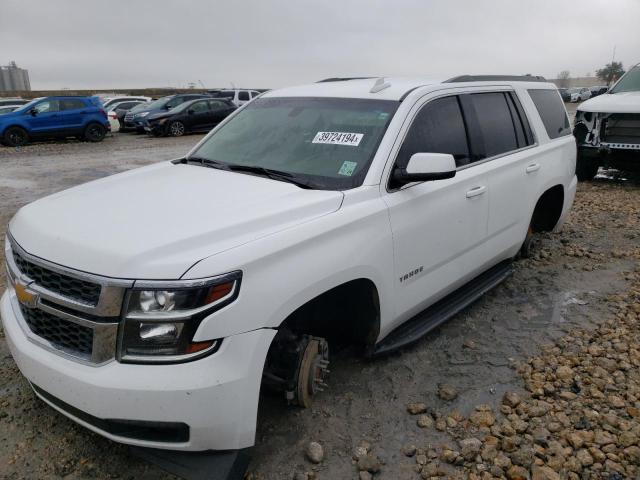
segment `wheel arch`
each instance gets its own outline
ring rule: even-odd
[[[534,233],[539,232],[553,231],[556,226],[561,219],[564,206],[565,194],[565,190],[563,184],[556,184],[546,189],[539,197],[532,214],[530,225]]]

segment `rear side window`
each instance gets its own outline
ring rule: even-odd
[[[458,166],[469,164],[470,157],[465,126],[457,97],[453,96],[437,99],[428,103],[417,115],[406,137],[398,155],[396,163],[398,167],[405,168],[411,156],[416,153],[445,153],[453,155]]]
[[[249,96],[249,92],[245,91],[240,91],[238,97],[240,101],[247,101],[250,99]]]
[[[85,105],[83,101],[79,99],[61,99],[60,102],[60,110],[69,110],[80,109],[85,108]]]
[[[478,157],[490,157],[514,150],[518,149],[518,142],[511,109],[504,92],[493,92],[487,93],[472,94],[468,96],[475,111],[480,131],[484,145],[484,152]]]
[[[571,130],[565,108],[560,96],[556,90],[543,89],[533,89],[528,92],[533,101],[546,129],[549,138],[553,139],[571,134]]]

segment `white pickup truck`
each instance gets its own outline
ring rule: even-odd
[[[6,339],[18,367],[42,400],[84,426],[115,441],[141,446],[189,451],[242,449],[253,445],[261,384],[278,389],[290,403],[305,406],[326,384],[329,345],[333,342],[360,344],[364,354],[378,355],[414,342],[505,278],[510,273],[510,263],[533,233],[560,228],[574,200],[576,145],[561,98],[553,85],[532,77],[463,77],[446,80],[377,78],[331,81],[268,92],[228,117],[183,158],[122,173],[48,196],[20,209],[9,224],[5,250],[9,284],[0,305]]]

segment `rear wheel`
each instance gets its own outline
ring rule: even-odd
[[[29,138],[28,134],[26,130],[20,127],[11,127],[6,130],[3,139],[3,143],[11,147],[16,147],[24,145],[28,142]]]
[[[173,121],[168,127],[168,132],[170,136],[177,137],[184,135],[185,131],[185,126],[182,122],[178,121]]]
[[[84,137],[87,141],[92,142],[99,142],[103,140],[106,134],[106,128],[98,123],[90,123],[85,129],[84,133]]]

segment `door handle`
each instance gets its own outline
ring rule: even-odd
[[[484,194],[486,191],[486,187],[484,186],[477,186],[466,192],[466,198],[470,198]]]
[[[532,173],[540,169],[541,165],[538,163],[533,163],[535,164],[531,164],[526,167],[526,172],[527,174]]]

